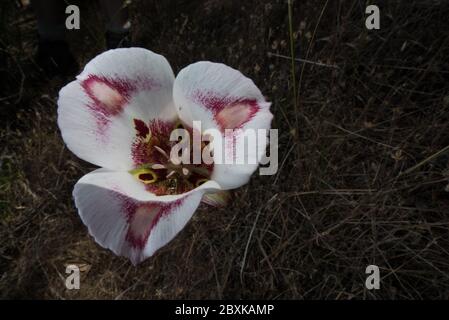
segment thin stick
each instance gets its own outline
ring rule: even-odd
[[[243,283],[243,272],[246,264],[246,260],[250,243],[255,229],[260,215],[263,209],[264,210],[277,196],[277,194],[276,194],[270,198],[267,202],[265,206],[264,206],[259,209],[252,227],[246,244],[243,259],[241,265],[240,274],[240,278],[242,285]]]
[[[339,69],[341,68],[336,65],[331,65],[313,61],[299,58],[294,58],[295,61],[305,63],[323,67],[333,68],[335,69]],[[270,52],[268,52],[269,57],[270,56],[273,56],[281,58],[289,59],[289,61],[292,57],[287,56]]]
[[[420,167],[426,163],[434,159],[442,154],[447,151],[449,151],[449,145],[445,147],[432,155],[423,160],[416,165],[399,174],[399,176],[410,173],[411,172]]]
[[[328,121],[324,121],[327,123],[334,127],[335,127],[347,133],[355,136],[366,140],[379,145],[392,149],[396,149],[396,147],[391,146],[375,140],[359,134],[355,132],[350,131]]]
[[[290,42],[291,66],[291,73],[293,85],[293,90],[295,117],[295,130],[298,126],[298,116],[297,95],[296,81],[295,68],[295,61],[294,42],[293,31],[292,10],[292,1],[294,0],[288,0],[288,9],[289,31]]]

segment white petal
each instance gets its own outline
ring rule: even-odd
[[[136,264],[151,256],[160,248],[173,239],[189,220],[198,206],[205,192],[218,189],[218,185],[210,180],[199,187],[185,194],[169,196],[156,196],[146,191],[143,186],[126,172],[116,172],[105,169],[98,169],[82,177],[75,186],[74,193],[75,202],[82,220],[87,225],[89,232],[101,246],[111,249],[115,254],[127,257]]]
[[[147,124],[151,120],[174,121],[177,117],[172,97],[172,89],[174,78],[173,71],[165,58],[148,50],[140,48],[121,48],[102,53],[89,62],[78,78],[60,90],[58,102],[58,124],[63,138],[69,149],[79,157],[96,165],[112,169],[125,170],[133,167],[131,148],[136,132],[134,119],[140,120]]]
[[[173,94],[176,107],[180,117],[185,123],[190,124],[194,120],[202,120],[202,129],[215,128],[223,129],[248,128],[270,128],[271,117],[256,117],[260,113],[266,113],[272,116],[269,110],[270,104],[266,102],[264,97],[252,80],[246,77],[237,70],[223,64],[202,61],[190,65],[180,71],[175,80]]]
[[[223,64],[202,61],[188,66],[182,70],[175,79],[173,92],[175,104],[182,121],[189,125],[196,121],[201,121],[201,127],[203,131],[212,128],[218,128],[224,135],[225,129],[240,129],[244,131],[248,129],[269,129],[273,116],[269,109],[271,104],[267,102],[252,80],[246,77],[236,70]],[[246,160],[244,164],[237,164],[235,157],[240,152],[236,151],[233,157],[233,164],[214,164],[212,179],[218,182],[223,189],[229,189],[236,188],[248,182],[251,175],[256,169],[266,147],[266,141],[260,143],[254,152],[246,150],[243,141],[236,141],[235,150],[243,148]],[[229,148],[223,147],[224,152],[228,152]]]

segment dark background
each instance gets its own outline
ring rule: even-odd
[[[182,233],[154,256],[137,267],[95,243],[77,215],[71,195],[75,182],[94,167],[77,158],[65,148],[56,124],[56,100],[59,89],[72,79],[49,78],[37,66],[34,60],[37,42],[35,15],[29,6],[18,7],[15,1],[0,1],[0,28],[0,298],[88,299],[239,298],[296,299],[449,299],[449,248],[448,153],[444,151],[449,144],[449,4],[445,1],[370,1],[381,9],[381,30],[365,29],[365,9],[368,2],[355,0],[294,0],[290,20],[287,1],[132,1],[130,7],[133,24],[132,35],[135,43],[166,56],[176,73],[185,66],[199,60],[209,60],[228,64],[253,79],[272,104],[273,127],[279,129],[279,172],[273,176],[254,176],[249,184],[236,190],[230,206],[219,210],[202,205]],[[81,66],[104,50],[103,18],[96,3],[80,0],[81,30],[68,33],[70,44]],[[81,289],[69,291],[64,286],[65,266],[72,263],[82,265]],[[369,291],[365,287],[365,267],[371,264],[379,265],[381,275],[381,289]],[[292,64],[292,50],[297,60]]]

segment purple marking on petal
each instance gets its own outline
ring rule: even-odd
[[[143,250],[153,229],[157,224],[161,218],[171,213],[185,201],[187,197],[181,198],[169,203],[159,202],[140,202],[130,198],[117,190],[113,191],[114,197],[118,198],[121,203],[122,211],[128,224],[128,229],[125,238],[132,248]]]
[[[217,93],[196,91],[192,97],[195,102],[202,105],[211,111],[213,114],[217,123],[222,131],[226,129],[237,129],[242,127],[246,123],[251,120],[260,109],[260,107],[256,99],[249,99],[240,97],[220,97]]]
[[[183,198],[167,204],[162,202],[148,203],[142,203],[135,208],[134,211],[127,215],[130,219],[128,221],[129,225],[125,240],[130,243],[131,247],[143,250],[153,229],[157,224],[161,218],[169,214],[183,203],[185,198]]]
[[[145,123],[145,122],[139,119],[133,119],[134,121],[134,126],[137,132],[137,137],[146,138],[150,131],[148,127]]]
[[[151,90],[159,86],[152,79],[146,78],[126,79],[128,78],[109,78],[102,76],[90,75],[80,83],[82,87],[91,100],[91,101],[87,106],[91,111],[97,122],[98,128],[98,132],[103,135],[107,129],[112,117],[116,116],[122,113],[124,109],[129,105],[130,98],[138,91]]]

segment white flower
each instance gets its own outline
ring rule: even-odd
[[[191,128],[193,121],[201,121],[202,129],[216,128],[220,130],[240,128],[269,129],[272,118],[268,104],[253,82],[238,71],[222,64],[207,62],[198,62],[186,67],[175,77],[169,64],[164,57],[142,48],[124,48],[104,52],[89,62],[78,78],[60,90],[58,102],[58,124],[65,142],[69,149],[79,157],[102,168],[85,175],[75,185],[73,195],[82,221],[87,225],[89,232],[101,246],[111,249],[115,254],[128,257],[135,265],[154,254],[157,250],[169,242],[186,224],[202,200],[209,203],[220,204],[222,199],[212,194],[244,185],[256,169],[262,154],[253,155],[258,158],[256,164],[224,164],[176,166],[167,158],[173,142],[169,141],[170,132],[177,127]]]

